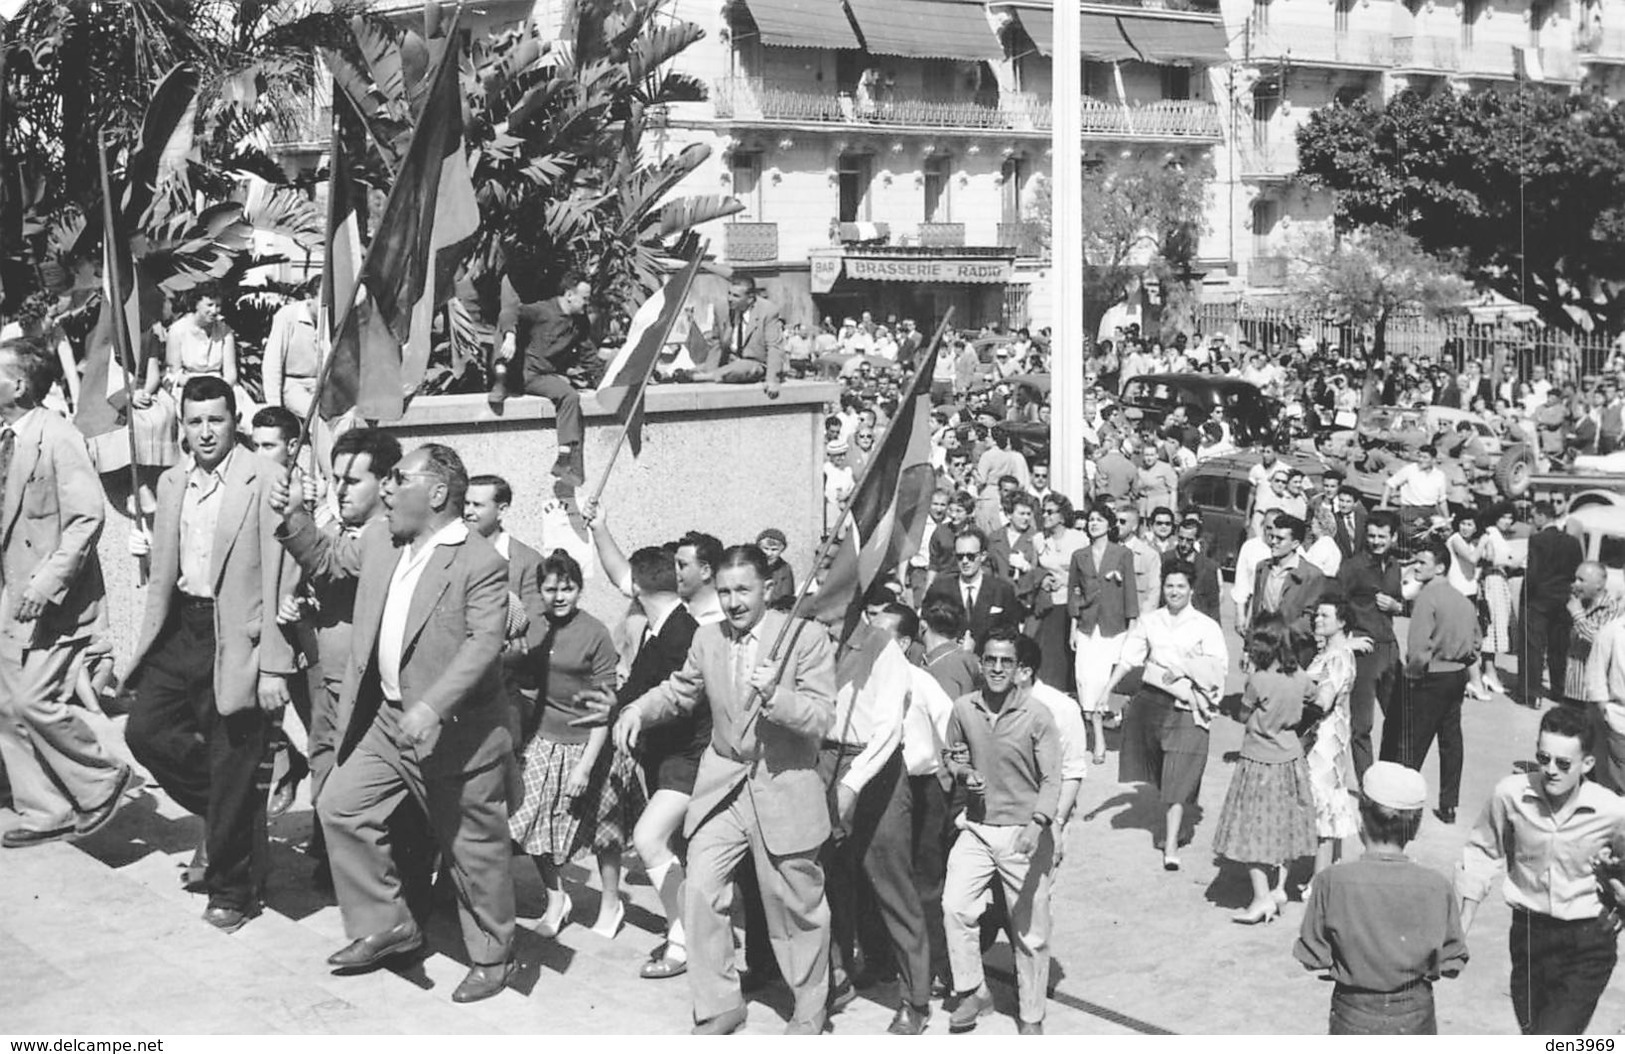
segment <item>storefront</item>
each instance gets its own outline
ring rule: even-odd
[[[891,317],[913,319],[922,330],[930,331],[952,307],[956,328],[969,329],[1007,322],[1006,292],[1014,274],[1014,256],[968,250],[913,249],[891,247],[881,250],[832,249],[810,253],[811,292],[821,315],[839,324],[843,317],[857,318],[866,310],[879,322]]]

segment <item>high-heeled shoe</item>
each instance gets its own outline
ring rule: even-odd
[[[1289,896],[1284,888],[1275,888],[1271,890],[1271,896],[1274,903],[1278,909],[1284,907],[1289,902]]]
[[[1279,909],[1272,899],[1267,906],[1256,905],[1232,914],[1232,921],[1238,924],[1251,925],[1262,923],[1273,923],[1279,916]]]
[[[613,915],[606,922],[601,913],[599,918],[591,928],[591,932],[607,939],[614,939],[625,922],[625,902],[617,896]]]
[[[549,893],[548,905],[537,931],[543,938],[555,938],[569,923],[573,909],[573,901],[569,894],[560,889]]]

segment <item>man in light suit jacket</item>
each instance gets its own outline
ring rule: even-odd
[[[273,535],[278,518],[269,503],[276,467],[237,445],[235,396],[229,384],[210,374],[187,380],[181,395],[181,428],[191,456],[159,477],[155,524],[150,538],[140,530],[131,536],[132,554],[153,557],[146,614],[127,685],[135,694],[125,734],[131,752],[178,804],[206,820],[204,873],[188,868],[187,884],[210,895],[204,921],[231,933],[257,913],[267,870],[266,789],[256,774],[266,754],[271,724],[290,700],[288,680],[298,673],[291,639],[276,621],[282,598],[292,596],[295,577]]]
[[[104,586],[96,549],[104,518],[104,495],[80,434],[63,417],[39,407],[56,364],[39,349],[21,341],[0,345],[0,749],[21,823],[0,837],[5,848],[24,847],[97,831],[113,817],[131,780],[131,770],[108,753],[70,704],[81,659],[101,614]]]
[[[737,1032],[747,1017],[735,962],[730,912],[735,871],[748,853],[753,858],[774,951],[795,1003],[787,1033],[816,1035],[823,1029],[829,985],[830,918],[818,852],[830,833],[830,817],[817,767],[821,742],[834,721],[834,652],[825,629],[812,622],[796,628],[781,662],[770,657],[788,616],[766,609],[767,557],[752,544],[726,550],[715,578],[726,622],[699,627],[682,670],[623,709],[613,732],[619,749],[632,750],[644,730],[709,704],[712,720],[712,741],[702,757],[684,827],[689,843],[685,912],[696,1035]]]
[[[543,558],[536,550],[510,535],[505,529],[504,518],[513,498],[511,485],[503,477],[486,474],[470,478],[462,515],[470,529],[488,541],[507,564],[510,605],[515,597],[525,616],[527,627],[521,637],[511,632],[503,651],[504,674],[514,703],[509,730],[517,742],[536,715],[538,688],[525,671],[525,655],[540,646],[546,635],[547,625],[541,592]]]
[[[692,380],[744,384],[762,381],[768,398],[777,398],[784,374],[784,325],[777,306],[759,297],[754,278],[737,273],[729,283],[727,318],[718,318],[710,339],[712,349],[707,369],[693,371]]]
[[[402,894],[402,883],[388,851],[387,819],[408,795],[426,811],[453,876],[463,937],[471,968],[451,998],[468,1003],[496,995],[507,984],[514,917],[504,763],[512,748],[499,662],[507,620],[507,568],[490,544],[469,530],[461,516],[469,480],[460,458],[448,447],[429,443],[403,458],[385,484],[386,521],[370,523],[358,538],[324,537],[300,504],[287,502],[287,480],[280,481],[275,499],[287,516],[277,535],[301,565],[314,574],[355,577],[357,584],[350,649],[339,713],[340,744],[336,763],[318,806],[346,931],[353,941],[327,960],[338,972],[361,972],[422,948],[425,939]]]
[[[952,599],[966,609],[970,637],[976,641],[982,640],[991,626],[1001,621],[1019,622],[1022,614],[1014,583],[987,568],[986,537],[978,528],[963,528],[954,539],[957,575],[940,575],[927,590],[926,601],[934,599]]]

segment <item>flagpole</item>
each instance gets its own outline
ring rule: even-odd
[[[123,375],[126,405],[124,415],[129,457],[132,516],[138,531],[146,533],[146,519],[141,508],[140,481],[134,421],[136,407],[133,401],[133,352],[129,345],[131,335],[117,319],[112,319],[114,346]],[[123,294],[119,284],[116,254],[111,247],[117,230],[114,221],[115,204],[112,195],[112,184],[107,162],[107,134],[103,129],[98,131],[98,155],[103,204],[103,246],[104,298],[110,301],[107,307],[111,316],[123,313],[124,305],[115,298]],[[149,573],[149,557],[139,557],[138,562],[139,585],[147,585]],[[137,281],[132,270],[132,286]]]
[[[811,568],[800,584],[795,601],[769,652],[769,660],[780,663],[779,677],[783,677],[783,668],[789,658],[788,649],[792,648],[805,622],[800,615],[816,574],[833,555],[840,542],[841,534],[840,527],[845,525],[853,501],[878,459],[870,458],[865,463],[853,488],[843,500],[836,522],[837,526],[819,547]],[[951,322],[954,309],[950,306],[939,325],[921,362],[932,361],[934,352],[938,349]],[[741,729],[748,729],[760,712],[761,694],[753,688],[746,702],[746,712]],[[933,382],[921,370],[915,373],[901,405],[912,405],[919,395],[922,382],[927,385]],[[781,648],[787,649],[785,655],[779,656]]]
[[[290,452],[290,462],[297,462],[299,454],[307,444],[336,358],[336,336],[342,332],[359,303],[364,282],[378,239],[372,238],[364,251],[354,285],[349,293],[343,313],[329,335],[329,352],[322,364],[317,380],[312,401],[303,419],[300,432]],[[427,82],[432,86],[440,75],[444,66],[459,50],[456,38],[465,0],[460,0],[446,34],[446,46]],[[392,183],[382,215],[388,215],[390,206],[401,191],[402,181],[397,177]],[[405,154],[410,154],[412,146],[422,129],[421,119],[414,127]],[[326,253],[331,254],[331,240]],[[459,149],[466,149],[465,141]],[[330,183],[332,178],[330,158]],[[331,239],[330,229],[326,235]]]

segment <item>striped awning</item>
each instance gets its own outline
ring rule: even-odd
[[[1105,62],[1130,61],[1140,58],[1139,54],[1122,33],[1116,16],[1084,12],[1080,17],[1080,53],[1083,58]],[[1052,57],[1054,50],[1054,18],[1052,9],[1030,8],[1016,8],[1017,17],[1040,53]]]
[[[926,58],[941,58],[995,62],[1003,59],[1004,52],[981,4],[966,3],[949,0],[846,0],[869,52],[876,54]]]
[[[772,46],[858,50],[860,45],[840,0],[744,0],[758,31],[761,43]]]
[[[1229,59],[1225,30],[1216,22],[1159,19],[1125,15],[1116,17],[1123,33],[1146,62],[1158,64],[1181,64],[1194,63],[1206,65],[1225,63]]]

